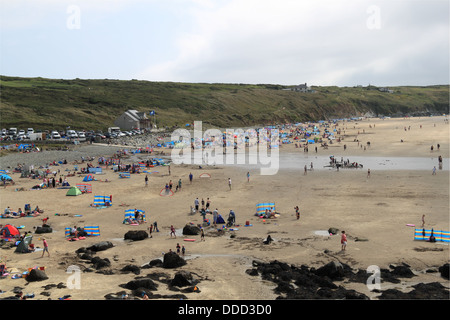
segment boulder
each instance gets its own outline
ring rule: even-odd
[[[338,228],[331,227],[328,229],[328,233],[331,234],[335,235],[336,234],[340,231],[339,230]]]
[[[140,268],[138,266],[134,265],[128,265],[121,269],[121,272],[126,273],[131,272],[137,275],[141,274],[140,273]]]
[[[124,236],[125,241],[126,240],[139,241],[148,238],[148,233],[144,230],[130,230],[132,231],[128,231]]]
[[[163,268],[175,268],[180,267],[186,265],[186,261],[176,253],[174,252],[169,252],[165,254],[164,253],[163,262]]]
[[[114,245],[109,241],[104,241],[97,243],[87,248],[87,250],[93,251],[94,252],[103,251],[113,247]]]
[[[48,278],[48,277],[44,271],[39,269],[32,269],[26,277],[26,281],[30,282],[47,280]]]
[[[157,290],[157,284],[152,280],[148,278],[140,278],[142,279],[137,279],[129,281],[128,283],[124,285],[125,288],[131,290],[135,290],[141,288],[143,288],[151,290]]]
[[[343,266],[340,262],[334,261],[332,261],[316,270],[315,273],[317,275],[323,277],[325,276],[333,280],[341,279],[344,275],[345,275]]]
[[[187,271],[183,270],[177,272],[172,280],[171,279],[170,285],[173,286],[183,287],[186,286],[190,286],[194,284],[193,278],[191,273]]]
[[[40,226],[35,229],[35,233],[37,234],[52,233],[52,228],[48,226]]]
[[[110,260],[106,258],[103,258],[103,259],[99,257],[93,257],[91,260],[91,262],[94,266],[96,270],[98,270],[107,267],[111,266]]]
[[[449,263],[447,263],[445,264],[438,269],[442,277],[446,279],[449,279],[449,275],[450,265]]]
[[[200,232],[201,231],[199,227],[194,225],[188,224],[186,224],[183,229],[182,233],[184,234],[182,235],[198,235]]]

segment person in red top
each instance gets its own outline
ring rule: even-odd
[[[45,238],[43,238],[43,245],[44,247],[43,252],[41,257],[43,257],[45,252],[47,252],[49,258],[50,256],[48,249],[48,244]]]
[[[344,250],[346,249],[347,241],[347,237],[345,231],[342,231],[341,240],[341,250],[345,251]]]

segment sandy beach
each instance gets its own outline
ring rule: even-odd
[[[331,261],[338,261],[354,268],[366,270],[370,265],[388,269],[389,265],[408,264],[417,276],[394,284],[381,281],[381,289],[394,288],[405,290],[418,283],[439,282],[448,288],[450,283],[437,272],[426,272],[449,262],[449,243],[414,241],[414,226],[421,227],[424,214],[426,228],[450,231],[449,207],[449,126],[445,116],[401,119],[366,119],[355,122],[338,123],[343,141],[330,144],[327,150],[318,145],[317,152],[310,146],[307,154],[293,143],[280,146],[280,155],[291,155],[290,163],[298,161],[298,166],[280,167],[276,175],[260,175],[259,168],[233,165],[203,166],[181,164],[168,166],[152,167],[147,187],[144,180],[146,173],[134,174],[123,180],[109,167],[92,182],[93,193],[74,197],[66,196],[67,189],[30,190],[38,181],[20,177],[20,173],[10,173],[16,185],[0,188],[1,211],[8,206],[14,211],[29,203],[33,209],[37,204],[45,212],[38,216],[13,219],[0,219],[1,224],[23,225],[22,233],[42,224],[42,219],[46,217],[54,232],[46,234],[33,234],[33,244],[42,249],[42,237],[48,241],[50,257],[40,251],[22,254],[14,253],[14,249],[0,249],[1,260],[10,268],[23,271],[36,266],[44,266],[48,280],[28,283],[24,278],[13,279],[9,276],[0,280],[0,298],[13,295],[14,287],[22,287],[24,293],[35,293],[34,300],[56,299],[69,295],[72,300],[103,300],[107,294],[128,290],[120,286],[136,278],[136,274],[119,272],[126,265],[142,266],[155,259],[162,259],[164,253],[176,250],[177,243],[184,245],[186,265],[175,269],[153,268],[141,270],[141,275],[160,272],[171,277],[179,270],[188,270],[201,280],[198,285],[200,292],[184,293],[191,300],[273,300],[279,295],[273,291],[275,284],[247,274],[253,260],[269,261],[276,260],[299,266],[321,267]],[[68,282],[68,267],[75,265],[84,271],[89,264],[82,264],[74,251],[101,241],[110,241],[115,247],[96,253],[99,257],[111,260],[110,273],[80,272],[80,288],[61,287],[44,290],[43,286]],[[181,231],[186,224],[202,224],[202,215],[189,213],[196,199],[211,199],[211,210],[217,209],[225,219],[231,209],[236,213],[236,230],[219,232],[211,226],[205,228],[205,242],[199,236],[184,236]],[[420,158],[431,162],[427,169],[391,169],[389,165],[367,166],[374,157],[383,159],[400,158],[407,163],[409,159]],[[74,226],[99,226],[101,235],[77,241],[66,241],[65,228]],[[332,155],[339,159],[362,159],[362,169],[336,169],[323,166],[323,160]],[[160,231],[153,232],[152,237],[141,241],[124,241],[124,234],[131,230],[146,230],[156,220]],[[123,225],[125,209],[145,210],[147,222],[138,226]],[[275,202],[278,217],[273,219],[255,217],[256,203]],[[112,196],[113,206],[101,209],[91,207],[95,195]],[[160,192],[171,179],[175,185],[181,178],[183,187],[172,196],[161,196]],[[365,284],[343,284],[376,300],[379,293],[371,292]],[[74,163],[52,167],[63,175],[74,168]],[[84,175],[66,177],[71,186],[81,183]],[[158,283],[158,294],[175,294],[163,283]],[[346,231],[348,242],[346,250],[341,250],[340,233]],[[142,154],[127,160],[135,162],[155,156]],[[438,167],[438,155],[443,157],[443,167],[432,174],[433,165]],[[6,156],[0,158],[1,170],[12,161]],[[337,228],[340,234],[332,235],[324,233],[330,228]],[[262,243],[269,234],[274,240],[269,246]],[[170,225],[176,227],[177,237],[170,237]],[[314,170],[304,171],[304,166],[314,162]],[[300,206],[300,219],[296,218],[294,206]],[[209,173],[211,178],[200,178],[201,173]],[[117,150],[120,146],[109,146],[110,150]],[[232,179],[232,188],[228,187],[228,178]],[[195,178],[189,184],[189,173]],[[251,178],[247,182],[247,170]],[[244,226],[247,220],[252,226]],[[185,238],[196,239],[188,242]]]

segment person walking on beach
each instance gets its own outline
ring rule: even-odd
[[[422,215],[422,229],[424,227],[425,223],[425,215]]]
[[[153,224],[153,229],[157,232],[159,232],[159,230],[157,226],[157,222],[155,221]]]
[[[228,183],[230,191],[231,189],[231,178],[228,178]]]
[[[298,220],[300,219],[300,215],[299,208],[297,205],[294,209],[295,209],[296,217],[297,221]]]
[[[148,177],[146,174],[145,179],[145,186],[148,186]]]
[[[172,234],[176,239],[176,237],[175,229],[172,224],[170,228],[171,232],[170,230],[170,235],[172,238]]]
[[[149,237],[152,238],[153,224],[151,224],[148,229],[149,229]]]
[[[434,166],[432,171],[432,175],[436,175],[436,167]]]
[[[190,184],[192,184],[193,178],[192,172],[191,174],[190,172],[189,177]]]
[[[347,243],[347,237],[345,231],[342,231],[341,236],[341,250],[344,251],[345,251]]]
[[[367,176],[367,178],[370,178],[370,169],[368,169]]]
[[[45,238],[43,238],[43,246],[44,246],[41,258],[43,257],[45,252],[47,252],[49,258],[50,256],[48,248],[48,244]]]
[[[250,174],[251,173],[247,172],[247,179],[248,183],[250,179]]]
[[[195,211],[198,212],[199,208],[199,201],[197,197],[194,202],[195,207]]]
[[[202,227],[201,232],[201,241],[205,241],[205,237],[204,230]]]

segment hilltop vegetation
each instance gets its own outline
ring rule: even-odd
[[[105,129],[113,125],[114,120],[126,110],[131,109],[148,112],[153,109],[157,112],[156,121],[159,126],[180,126],[198,120],[207,125],[222,127],[234,127],[289,122],[299,122],[358,116],[371,112],[375,115],[436,114],[448,113],[449,103],[449,85],[420,87],[389,87],[395,92],[391,93],[382,92],[376,87],[312,87],[315,93],[305,93],[283,90],[285,86],[268,84],[222,84],[158,82],[131,80],[87,80],[81,79],[65,80],[38,78],[25,78],[0,76],[1,103],[0,119],[2,128],[13,127],[24,128],[29,127],[44,129],[63,129],[69,126],[76,129]]]

